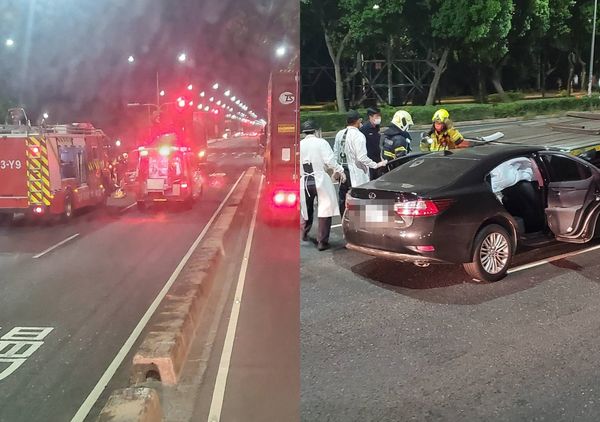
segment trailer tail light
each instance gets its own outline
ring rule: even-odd
[[[39,158],[41,154],[40,147],[36,146],[33,146],[29,148],[29,150],[31,158]]]
[[[432,216],[437,215],[448,208],[452,204],[453,200],[426,200],[420,199],[415,201],[400,202],[395,204],[394,208],[395,212],[398,216],[410,216],[414,217],[427,216]]]

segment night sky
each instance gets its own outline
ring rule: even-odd
[[[200,90],[211,91],[214,82],[220,82],[220,98],[227,87],[261,117],[265,117],[266,92],[269,73],[272,69],[287,66],[298,57],[298,0],[109,0],[0,0],[0,97],[9,98],[25,106],[33,122],[45,111],[51,113],[50,121],[91,121],[109,132],[123,130],[128,120],[137,118],[135,112],[125,107],[128,102],[156,102],[156,72],[159,72],[160,88],[168,92],[163,101],[172,101],[178,96],[187,92],[185,87],[192,82],[196,100]],[[283,43],[288,46],[288,56],[278,59],[273,51]],[[189,59],[183,64],[176,59],[180,52],[185,52]],[[14,39],[14,46],[8,48],[4,42],[9,38]],[[127,61],[131,54],[136,58],[134,64]]]

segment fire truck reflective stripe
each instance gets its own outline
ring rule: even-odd
[[[30,204],[38,205],[43,203],[48,206],[50,205],[50,196],[49,171],[48,166],[49,164],[47,147],[45,138],[32,136],[28,138],[27,165],[27,175],[29,195],[28,195]],[[39,148],[39,154],[33,154],[28,148],[35,146]]]

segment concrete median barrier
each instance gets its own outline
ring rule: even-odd
[[[130,382],[135,385],[145,382],[149,378],[154,378],[166,385],[173,385],[177,383],[180,372],[185,362],[199,322],[203,316],[204,303],[212,287],[213,281],[227,252],[226,245],[234,224],[240,223],[244,216],[239,212],[250,183],[256,172],[253,167],[244,176],[204,238],[193,253],[167,294],[151,321],[146,336],[134,356]]]
[[[103,409],[97,421],[100,422],[162,422],[163,416],[158,393],[154,389],[143,387],[138,388],[127,388],[113,392]]]

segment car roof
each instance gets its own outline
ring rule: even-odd
[[[545,150],[545,147],[502,144],[487,144],[473,147],[436,152],[423,155],[402,165],[367,185],[366,188],[378,188],[386,190],[412,190],[419,193],[432,193],[440,189],[468,186],[484,182],[485,175],[498,164],[521,155],[526,155]]]
[[[496,144],[491,144],[479,145],[468,148],[462,148],[429,154],[431,157],[443,155],[449,158],[455,157],[460,158],[494,162],[501,161],[508,159],[516,155],[527,154],[547,150],[547,148],[540,146],[533,146],[498,143]]]

